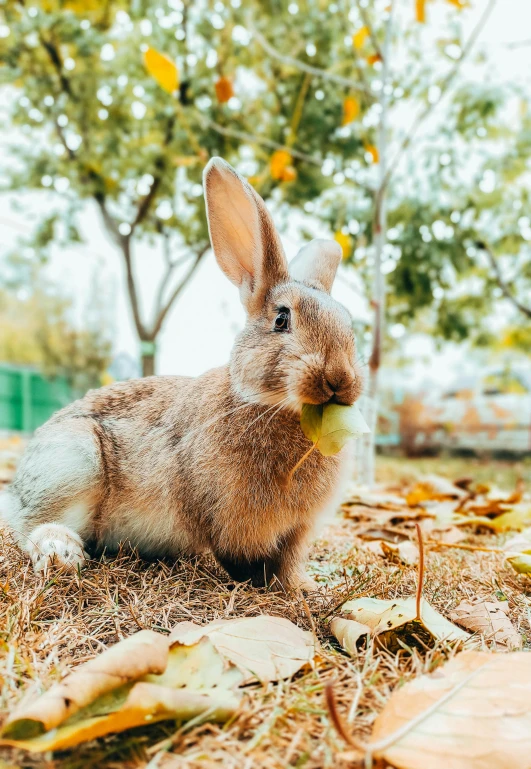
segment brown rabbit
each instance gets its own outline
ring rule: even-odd
[[[301,563],[317,516],[338,504],[343,481],[348,479],[353,452],[346,447],[337,456],[325,457],[315,450],[287,483],[288,474],[311,445],[301,430],[299,419],[302,404],[353,403],[361,393],[361,378],[356,366],[351,316],[329,294],[341,256],[340,246],[332,241],[311,241],[288,265],[271,217],[259,195],[221,158],[213,158],[203,172],[211,242],[220,268],[238,288],[247,313],[247,324],[236,340],[229,364],[196,378],[161,376],[115,384],[90,393],[55,414],[32,438],[2,502],[3,516],[39,571],[53,562],[77,567],[85,562],[85,549],[113,550],[126,541],[148,557],[179,556],[210,550],[232,578],[264,586],[276,577],[284,586],[304,581]]]

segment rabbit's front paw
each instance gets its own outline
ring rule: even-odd
[[[75,571],[85,563],[86,557],[80,537],[73,531],[67,527],[60,524],[45,524],[34,530],[30,535],[29,552],[35,572],[47,571],[52,567],[65,567],[70,571]]]

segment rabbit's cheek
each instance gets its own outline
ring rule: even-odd
[[[289,372],[287,376],[287,389],[297,400],[300,405],[304,403],[317,405],[323,403],[331,397],[332,393],[327,385],[324,373],[325,364],[323,356],[318,353],[301,356],[289,364]]]

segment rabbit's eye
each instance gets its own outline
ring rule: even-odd
[[[274,330],[279,332],[284,331],[290,331],[290,309],[283,307],[281,307],[276,317],[274,326]]]

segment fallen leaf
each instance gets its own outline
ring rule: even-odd
[[[371,629],[369,626],[353,620],[336,617],[331,621],[330,626],[331,631],[338,641],[343,649],[350,655],[354,657],[357,655],[357,642],[364,636],[371,635]]]
[[[531,654],[524,652],[510,652],[503,654],[465,650],[430,674],[418,677],[396,689],[375,721],[369,752],[399,769],[462,769],[529,769],[531,750],[531,707],[528,683],[531,679]]]
[[[375,528],[369,528],[356,533],[358,537],[364,540],[375,541],[379,541],[381,540],[395,544],[408,540],[408,536],[402,532],[398,531],[395,529],[390,529],[383,527],[379,527]]]
[[[19,708],[6,722],[1,733],[0,744],[10,745],[34,752],[64,749],[109,733],[168,719],[186,720],[205,714],[212,720],[225,720],[233,715],[242,696],[235,688],[242,680],[242,674],[233,666],[227,664],[208,639],[202,639],[190,647],[175,644],[170,651],[168,637],[142,630],[137,636],[156,636],[159,653],[164,643],[165,663],[161,674],[152,672],[160,668],[152,663],[152,648],[144,648],[146,660],[144,667],[151,671],[136,681],[129,680],[129,675],[121,681],[115,670],[128,663],[128,657],[139,658],[142,644],[132,642],[135,636],[126,639],[70,674],[69,692],[74,691],[76,682],[82,687],[95,663],[106,658],[104,668],[110,670],[108,685],[98,696],[60,721],[50,715],[57,712],[56,702],[62,681],[30,705]],[[53,721],[54,729],[48,726]]]
[[[256,678],[263,682],[292,677],[302,667],[310,663],[315,655],[314,639],[311,633],[301,629],[285,618],[263,615],[247,617],[228,620],[217,620],[205,626],[199,626],[189,622],[179,623],[170,633],[170,641],[187,645],[204,636],[209,638],[218,652],[246,674],[245,682]]]
[[[381,539],[371,538],[363,545],[364,549],[386,558],[393,563],[397,563],[401,562],[407,565],[413,565],[419,562],[419,551],[417,546],[406,537],[403,541],[395,541],[384,538]],[[385,535],[385,530],[381,532]]]
[[[430,475],[423,478],[410,489],[406,496],[407,504],[412,507],[418,505],[423,502],[433,500],[438,501],[456,499],[460,499],[467,496],[466,492],[461,489],[445,478],[434,475]]]
[[[491,520],[487,519],[489,522],[484,524],[498,533],[513,530],[521,530],[531,523],[531,504],[527,503],[521,503],[513,506],[511,512],[506,512]]]
[[[394,562],[398,561],[411,566],[417,564],[419,560],[419,551],[417,546],[412,542],[408,540],[397,544],[382,541],[381,546],[384,556]]]
[[[36,700],[22,705],[7,719],[0,734],[0,744],[16,746],[34,752],[64,749],[109,733],[168,719],[183,721],[202,716],[211,720],[225,721],[235,713],[241,699],[240,685],[255,680],[272,681],[290,677],[304,665],[312,662],[315,652],[312,634],[298,628],[286,618],[264,616],[216,621],[204,627],[189,622],[178,625],[169,637],[149,631],[143,631],[117,644],[78,668]]]
[[[11,732],[13,723],[22,720],[36,722],[37,734],[50,730],[62,723],[99,697],[129,682],[136,680],[149,673],[160,674],[166,669],[168,658],[168,641],[163,635],[147,630],[143,630],[119,643],[82,665],[48,690],[32,705],[22,704],[8,719],[2,732]]]
[[[404,500],[400,497],[396,495],[357,489],[352,491],[347,501],[347,504],[359,505],[368,507],[400,512],[402,511],[409,517],[417,517],[418,513],[406,510],[404,510]]]
[[[148,48],[144,54],[144,63],[146,68],[149,73],[162,88],[170,94],[176,91],[179,83],[177,66],[170,58],[163,54],[152,48]]]
[[[531,527],[523,530],[520,534],[507,541],[503,548],[506,553],[505,559],[513,568],[516,572],[526,574],[531,573]]]
[[[514,627],[508,615],[508,605],[506,601],[491,601],[479,599],[473,602],[464,599],[450,614],[450,619],[471,632],[479,633],[488,641],[494,641],[498,648],[514,650],[520,648],[522,644],[521,637]]]
[[[407,639],[407,645],[415,644],[415,636],[419,637],[424,642],[429,642],[433,640],[450,642],[465,641],[470,638],[469,634],[457,627],[435,610],[425,599],[421,600],[421,617],[419,622],[416,615],[416,600],[415,596],[404,598],[387,600],[372,598],[361,598],[349,601],[342,606],[341,612],[359,623],[369,626],[374,637],[379,637],[383,645],[391,649],[395,647],[397,638]]]
[[[300,423],[305,436],[316,445],[317,449],[325,456],[330,456],[338,453],[349,439],[355,438],[370,431],[357,405],[345,406],[334,404],[328,404],[317,406],[304,404],[301,411]]]
[[[527,574],[531,574],[531,553],[521,553],[523,554],[509,555],[506,556],[506,560],[513,568],[517,573]]]

